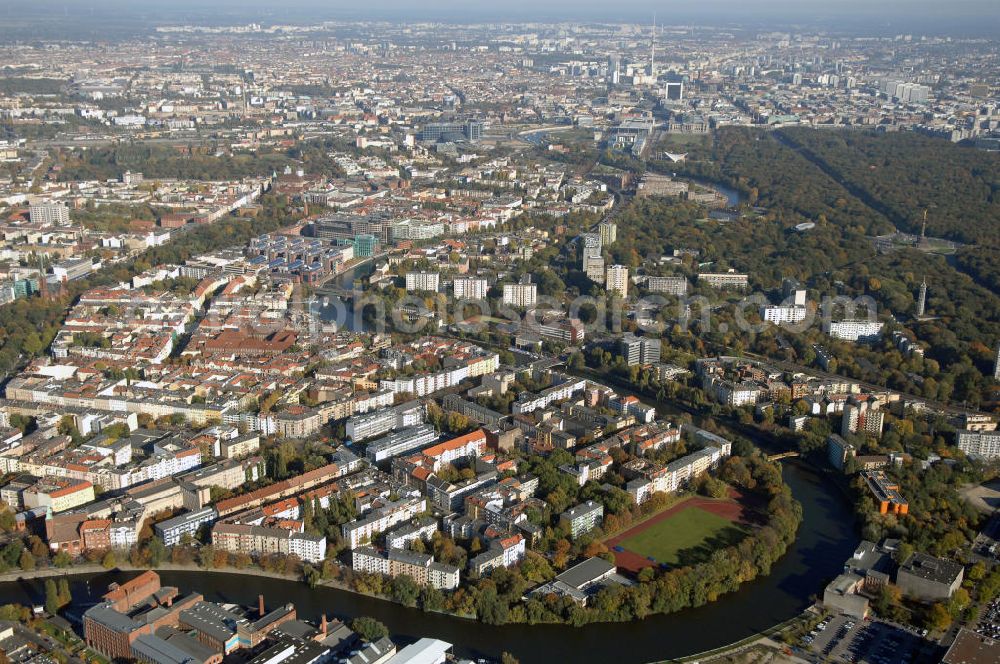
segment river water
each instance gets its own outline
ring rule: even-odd
[[[731,207],[737,207],[742,201],[742,195],[735,189],[719,182],[684,176],[680,179],[688,180],[700,186],[716,190],[727,198],[727,204]]]
[[[375,266],[374,260],[370,260],[350,268],[330,281],[328,285],[318,290],[316,294],[320,299],[320,307],[318,312],[322,320],[337,323],[339,329],[357,332],[364,332],[366,326],[360,315],[356,316],[353,305],[353,300],[340,297],[335,291],[341,291],[354,292],[354,280],[361,279],[367,280],[374,270]],[[327,297],[326,304],[323,304],[323,297]]]
[[[800,463],[786,461],[783,473],[795,496],[803,505],[804,518],[795,543],[767,576],[743,585],[738,591],[706,606],[628,623],[601,623],[578,628],[559,625],[510,625],[496,627],[439,614],[433,614],[331,588],[310,589],[304,584],[283,580],[198,571],[161,571],[162,583],[179,587],[182,592],[196,590],[212,600],[254,605],[258,594],[264,594],[268,606],[293,601],[301,617],[314,621],[323,613],[345,619],[366,614],[384,622],[393,634],[413,638],[427,635],[451,642],[459,655],[496,657],[506,649],[526,664],[568,662],[582,664],[612,662],[619,664],[659,661],[714,649],[752,635],[792,617],[807,607],[829,579],[837,575],[858,541],[850,508],[826,479]],[[83,606],[94,601],[112,580],[121,580],[134,574],[112,573],[73,578],[74,601]],[[45,597],[43,580],[0,583],[0,602],[41,603]]]
[[[263,594],[269,607],[293,601],[301,617],[316,621],[321,614],[346,620],[367,614],[385,623],[393,635],[413,639],[426,635],[454,643],[457,655],[498,658],[502,651],[512,652],[523,664],[539,664],[555,662],[631,664],[666,660],[718,648],[755,634],[797,615],[811,603],[827,582],[842,571],[843,563],[858,543],[852,510],[828,479],[797,461],[783,463],[784,478],[803,507],[803,521],[795,542],[767,576],[743,585],[738,591],[705,606],[628,623],[600,623],[577,628],[561,625],[506,625],[498,628],[441,614],[429,614],[389,602],[330,588],[309,589],[305,584],[277,579],[198,571],[161,571],[163,585],[175,585],[183,592],[198,591],[210,600],[255,605],[259,594]],[[122,581],[135,573],[112,573],[73,576],[72,586],[76,610],[95,602],[112,581]],[[0,583],[0,603],[41,604],[44,600],[44,580]],[[335,286],[349,290],[354,279],[367,277],[373,268],[368,262],[336,278]]]

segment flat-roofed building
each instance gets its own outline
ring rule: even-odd
[[[906,596],[923,601],[937,601],[949,599],[961,584],[964,576],[964,567],[956,562],[916,552],[900,565],[896,577],[896,584]]]
[[[485,299],[488,291],[488,283],[485,278],[471,277],[455,277],[453,284],[453,294],[456,299],[469,299],[478,300]]]
[[[587,533],[596,528],[601,526],[603,519],[604,509],[602,504],[591,500],[570,508],[561,514],[559,518],[560,524],[569,528],[571,536],[575,538]]]
[[[876,340],[880,335],[885,323],[876,320],[858,319],[847,319],[839,321],[824,321],[823,326],[823,332],[834,338],[855,342]]]
[[[663,293],[671,295],[681,296],[686,294],[688,289],[688,282],[686,278],[682,276],[650,276],[647,280],[647,288],[650,292]]]
[[[440,276],[438,272],[408,272],[405,276],[405,284],[407,292],[423,292],[421,291],[438,292]]]
[[[994,664],[1000,660],[1000,640],[984,635],[963,627],[959,631],[954,641],[941,660],[942,664]]]
[[[621,297],[625,299],[628,295],[629,277],[629,272],[627,267],[623,265],[611,265],[606,268],[606,276],[605,287],[608,294],[616,293]]]
[[[524,308],[535,306],[537,302],[537,285],[532,283],[521,283],[517,284],[504,284],[503,291],[502,302],[515,307]]]
[[[619,342],[619,351],[628,366],[643,365],[659,362],[661,354],[661,339],[651,337],[637,336],[631,333],[624,333]]]
[[[880,514],[890,514],[904,515],[908,513],[908,503],[899,490],[899,485],[881,470],[875,471],[863,471],[862,475],[879,508]]]
[[[994,430],[990,431],[982,430],[978,431],[968,430],[956,431],[956,442],[959,449],[969,456],[987,460],[1000,458],[1000,432]]]
[[[368,443],[366,447],[366,457],[373,462],[378,463],[429,445],[438,439],[438,432],[428,424],[420,424],[416,426],[403,428],[389,433]]]
[[[704,283],[709,286],[722,289],[736,289],[741,290],[747,288],[748,284],[748,275],[744,273],[727,272],[725,273],[701,273],[696,276],[699,283]]]
[[[214,507],[207,507],[199,510],[190,511],[158,523],[153,526],[157,535],[160,536],[166,546],[173,546],[180,543],[186,533],[194,537],[201,525],[212,523],[218,517]]]
[[[35,224],[54,225],[52,224],[68,225],[70,221],[69,208],[59,203],[38,203],[29,206],[29,216],[31,223]]]

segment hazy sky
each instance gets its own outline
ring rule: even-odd
[[[25,27],[64,25],[71,28],[74,20],[98,21],[102,19],[118,24],[152,25],[166,23],[192,23],[299,22],[336,18],[347,19],[444,20],[452,22],[488,20],[578,20],[648,22],[655,11],[659,23],[731,23],[759,27],[799,24],[853,30],[867,26],[884,30],[895,26],[940,33],[961,25],[985,33],[1000,32],[1000,0],[729,0],[633,0],[624,3],[605,0],[358,0],[351,2],[335,0],[0,0],[0,17]]]

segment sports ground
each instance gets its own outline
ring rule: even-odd
[[[690,498],[663,511],[611,538],[606,543],[616,558],[616,563],[621,569],[636,572],[645,567],[662,565],[673,566],[694,564],[708,558],[714,550],[734,544],[744,537],[752,520],[750,513],[737,495],[729,499]]]

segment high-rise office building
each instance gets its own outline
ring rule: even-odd
[[[664,90],[664,98],[671,101],[681,101],[683,98],[683,82],[666,82]]]
[[[376,236],[364,233],[356,235],[350,242],[354,248],[354,257],[359,258],[372,257],[375,253],[378,243]]]
[[[426,142],[455,141],[466,140],[472,142],[481,140],[486,125],[480,120],[470,119],[463,122],[436,122],[425,124],[418,136],[418,140]]]
[[[621,65],[619,56],[609,56],[607,66],[607,82],[612,85],[618,85],[620,78]]]
[[[353,240],[359,235],[364,234],[374,235],[381,243],[388,243],[390,239],[390,232],[392,225],[389,220],[373,215],[363,215],[336,213],[316,220],[313,227],[315,237],[324,241]]]

